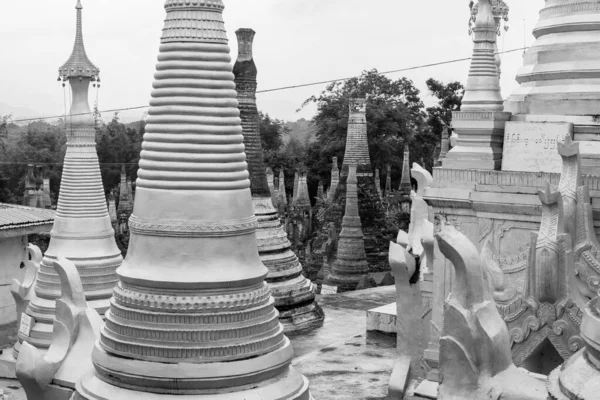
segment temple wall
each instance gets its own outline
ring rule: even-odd
[[[15,303],[10,291],[10,287],[11,283],[14,278],[23,279],[23,274],[20,265],[24,259],[29,238],[25,235],[16,237],[4,238],[0,238],[0,347],[8,343],[8,338],[3,336],[6,326],[16,322],[16,308]]]
[[[425,190],[425,199],[430,206],[430,220],[434,221],[436,233],[444,226],[451,225],[464,234],[481,250],[486,241],[490,241],[500,257],[516,257],[526,250],[530,242],[530,233],[539,231],[542,208],[537,192],[548,184],[558,186],[561,174],[524,172],[493,171],[434,168],[434,180],[431,186]],[[453,279],[453,269],[436,244],[434,262],[434,275],[445,277],[433,281],[433,298],[432,303],[430,344],[424,358],[427,364],[436,368],[437,346],[440,333],[443,329],[443,304],[449,293]],[[596,234],[600,234],[600,176],[584,176],[584,181],[589,188],[594,214]],[[435,373],[428,379],[437,380]]]

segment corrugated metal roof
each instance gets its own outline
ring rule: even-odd
[[[0,230],[7,230],[26,227],[52,224],[55,216],[55,211],[47,209],[33,208],[8,204],[0,203]]]

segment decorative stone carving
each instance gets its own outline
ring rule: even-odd
[[[589,400],[596,399],[600,390],[600,359],[598,351],[600,347],[599,333],[600,331],[600,297],[596,297],[585,306],[581,329],[581,335],[585,343],[585,347],[572,357],[560,367],[556,369],[550,374],[547,384],[550,400],[568,400],[572,399],[585,400]]]
[[[539,196],[543,206],[541,227],[538,234],[532,233],[529,255],[525,264],[522,255],[513,259],[517,262],[516,267],[506,264],[501,267],[488,241],[482,254],[482,261],[489,272],[488,279],[500,312],[508,326],[513,347],[513,357],[517,366],[522,366],[544,339],[548,338],[563,359],[568,359],[572,354],[580,349],[582,344],[579,335],[580,310],[571,300],[569,288],[569,273],[572,263],[571,241],[569,236],[562,233],[564,226],[560,193],[549,186],[545,191],[539,191]]]
[[[279,318],[287,332],[317,327],[323,324],[324,313],[315,300],[315,286],[302,275],[303,268],[296,255],[292,252],[290,243],[280,221],[272,202],[273,173],[268,167],[265,175],[265,164],[259,129],[259,117],[256,102],[257,70],[252,53],[255,32],[250,29],[238,29],[236,33],[238,40],[239,55],[233,69],[235,80],[244,137],[244,142],[250,175],[252,199],[254,206],[254,213],[258,221],[258,228],[256,232],[260,258],[269,271],[266,279],[275,300],[275,306],[280,312]],[[308,191],[304,180],[299,186],[308,198]],[[239,234],[242,227],[236,226],[233,232]],[[304,199],[301,194],[300,199]]]
[[[94,368],[80,380],[74,400],[123,400],[201,398],[288,400],[310,400],[308,381],[291,366],[293,350],[283,331],[269,286],[264,280],[269,272],[259,256],[256,232],[244,228],[234,232],[236,225],[246,226],[254,214],[237,97],[222,12],[225,4],[220,0],[204,1],[166,0],[166,16],[138,174],[133,218],[173,228],[157,235],[132,233],[127,257],[119,271],[120,280],[115,289],[104,327],[93,351]],[[195,226],[203,235],[189,236],[180,226]],[[227,236],[213,230],[222,220],[228,224]]]
[[[87,100],[90,82],[99,82],[98,70],[88,59],[83,45],[82,26],[82,7],[78,0],[77,7],[77,24],[75,44],[70,59],[59,69],[60,79],[69,82],[73,95],[69,128],[67,132],[67,146],[56,213],[49,246],[42,260],[35,286],[36,296],[29,304],[25,313],[35,320],[30,336],[19,334],[19,341],[25,341],[40,349],[48,349],[52,340],[52,330],[55,313],[55,301],[62,295],[59,278],[53,266],[59,255],[72,260],[77,267],[89,305],[103,315],[108,308],[111,294],[117,280],[116,270],[122,262],[122,256],[116,244],[104,192],[96,150],[94,120]]]
[[[582,311],[587,303],[595,296],[600,284],[600,270],[591,255],[600,248],[594,232],[587,186],[582,186],[579,145],[566,138],[565,143],[558,146],[558,150],[563,159],[563,171],[559,184],[559,192],[547,185],[547,189],[539,192],[542,208],[542,219],[539,234],[532,234],[529,255],[523,254],[504,259],[497,256],[489,243],[485,244],[481,257],[487,269],[488,280],[501,314],[509,326],[515,363],[520,367],[545,339],[549,340],[563,359],[567,360],[584,345],[580,333]]]
[[[433,240],[434,227],[433,223],[429,221],[429,207],[421,196],[413,192],[412,197],[412,204],[410,212],[410,224],[408,234],[408,242],[409,240],[408,250],[414,255],[420,258],[421,262],[421,280],[425,274],[432,271],[428,269],[431,259],[427,260],[424,248],[422,244],[423,240]],[[431,174],[416,163],[413,163],[413,168],[410,172],[418,182],[418,193],[424,193],[425,189],[430,186],[433,180]]]
[[[484,280],[484,272],[479,260],[477,248],[462,234],[452,227],[448,227],[436,236],[442,254],[452,262],[456,275],[451,294],[445,306],[443,332],[440,341],[440,365],[442,377],[438,395],[439,400],[457,399],[468,400],[494,399],[535,400],[543,400],[547,397],[544,382],[515,367],[511,358],[509,332],[498,311]]]
[[[422,331],[421,314],[422,304],[421,293],[418,283],[414,284],[409,283],[416,271],[416,261],[401,244],[390,242],[389,257],[391,269],[395,279],[397,316],[396,321],[397,345],[398,359],[395,361],[389,386],[390,397],[396,399],[402,399],[412,376],[420,366],[420,359],[423,349],[421,345]]]
[[[32,244],[28,244],[27,249],[27,253],[24,262],[24,274],[23,281],[20,281],[14,278],[11,284],[11,293],[15,301],[17,313],[17,322],[20,323],[23,314],[26,310],[31,300],[36,297],[34,289],[43,255],[40,249],[36,246]],[[17,359],[21,343],[17,342],[13,348],[13,352],[12,356]]]
[[[62,294],[60,299],[56,301],[56,318],[54,322],[53,338],[47,353],[43,354],[37,349],[26,342],[22,344],[17,361],[17,367],[16,374],[29,399],[52,400],[59,398],[57,393],[73,393],[77,382],[80,378],[92,365],[91,359],[93,346],[99,335],[100,329],[103,323],[102,319],[93,308],[89,308],[85,298],[84,291],[76,266],[66,259],[59,257],[58,261],[54,262],[54,266],[60,279]]]

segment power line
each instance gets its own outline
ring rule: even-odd
[[[38,162],[0,162],[0,165],[28,165],[45,166],[64,165],[64,163],[60,163]],[[139,162],[119,163],[107,163],[99,162],[100,165],[107,165],[120,166],[125,165],[130,166],[128,165],[133,165],[137,166]]]
[[[282,87],[270,89],[260,90],[255,93],[259,94],[313,86],[337,82],[341,82],[360,77],[360,75],[357,76],[335,79]],[[464,58],[456,59],[451,60],[421,65],[399,69],[381,72],[380,73],[384,75],[420,69],[449,64],[471,60],[473,57],[468,57]],[[149,104],[143,106],[139,106],[106,110],[98,111],[101,113],[106,113],[150,108]],[[60,115],[58,116],[53,116],[34,118],[29,118],[10,121],[14,123],[19,122],[24,122],[44,120],[48,119],[63,118],[64,116]],[[528,47],[523,47],[500,52],[496,54],[506,54],[520,51],[524,51],[528,49]],[[95,113],[90,112],[88,113],[70,114],[71,117],[76,116],[91,115]]]

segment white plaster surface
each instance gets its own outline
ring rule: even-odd
[[[415,391],[415,395],[422,397],[426,399],[437,399],[437,395],[439,384],[435,382],[428,380],[423,380],[419,385]]]
[[[367,311],[367,331],[379,331],[389,333],[396,333],[397,330],[396,325],[397,306],[395,302],[372,309]]]
[[[557,150],[557,142],[564,142],[565,136],[573,134],[573,125],[569,123],[544,122],[507,122],[505,128],[502,168],[503,171],[518,171],[558,173],[562,172],[562,160]]]

